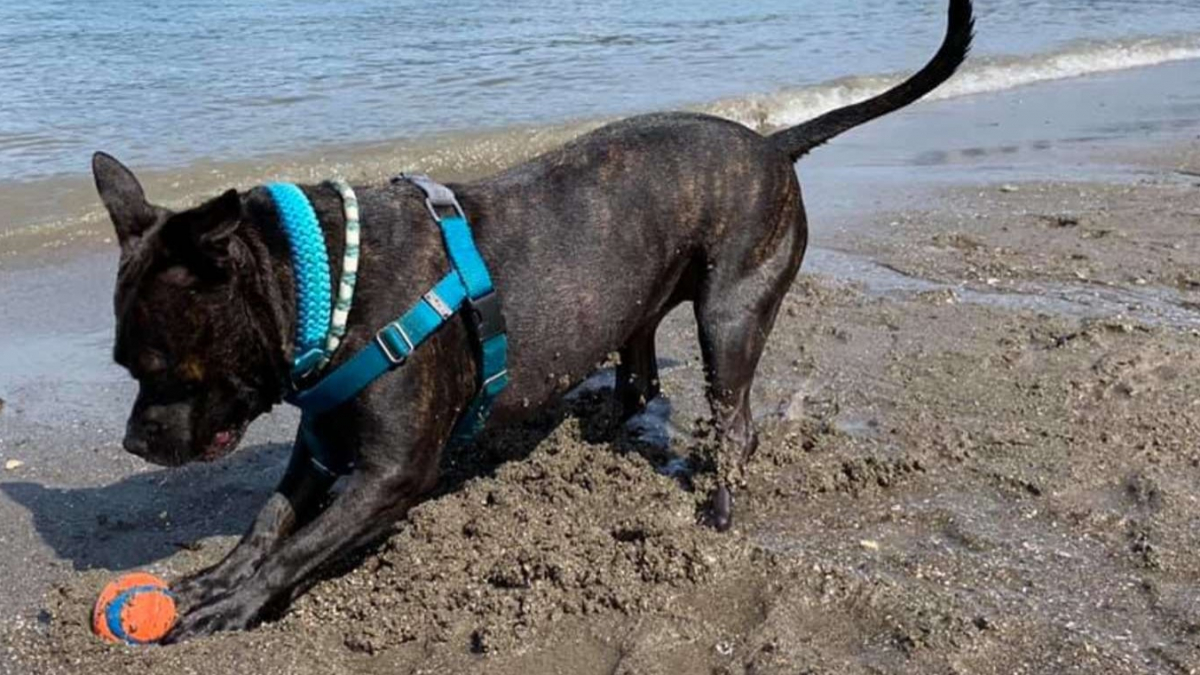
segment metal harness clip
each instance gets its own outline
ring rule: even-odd
[[[376,333],[375,340],[386,358],[393,367],[398,367],[406,361],[407,357],[414,349],[413,343],[402,327],[398,323],[394,322],[386,325]],[[394,329],[403,340],[407,348],[407,353],[401,352],[398,344],[393,345],[392,341],[388,339],[391,335],[388,329]]]
[[[464,302],[464,317],[470,329],[474,332],[477,339],[481,344],[491,338],[506,332],[506,323],[499,297],[494,290],[474,299],[469,299]]]
[[[465,220],[466,216],[453,191],[431,179],[427,175],[418,173],[411,174],[402,173],[392,179],[392,183],[410,182],[418,187],[426,196],[425,205],[432,218],[440,224],[444,216],[439,214],[439,209],[452,209],[455,215]]]

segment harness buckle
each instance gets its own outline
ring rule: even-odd
[[[397,323],[393,322],[386,325],[375,334],[375,341],[392,367],[397,367],[405,363],[409,354],[413,351],[414,347],[412,341],[402,327]],[[404,349],[394,335],[393,331],[398,334],[407,350]]]
[[[302,385],[318,371],[328,365],[329,359],[327,353],[323,349],[315,348],[308,351],[295,359],[291,377],[294,385]]]
[[[455,215],[465,220],[466,218],[465,213],[455,197],[451,197],[449,201],[443,202],[444,201],[435,202],[429,198],[425,199],[425,204],[428,211],[432,217],[436,222],[441,223],[443,218],[438,211],[439,208],[453,209]]]
[[[464,303],[464,317],[469,327],[475,334],[476,338],[481,344],[491,338],[506,332],[506,323],[503,313],[499,295],[493,290],[477,298],[467,299]]]
[[[419,188],[426,196],[425,205],[433,220],[441,224],[443,218],[439,213],[439,209],[452,209],[455,215],[466,220],[466,216],[453,191],[431,179],[427,175],[418,173],[402,173],[392,179],[392,183],[410,182]]]

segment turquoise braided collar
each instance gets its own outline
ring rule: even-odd
[[[354,191],[346,182],[338,180],[331,183],[342,198],[346,225],[345,253],[336,306],[332,297],[329,259],[323,233],[312,205],[302,190],[292,183],[273,183],[266,186],[276,206],[282,228],[288,240],[296,288],[296,323],[293,366],[291,376],[294,384],[320,370],[328,363],[343,337],[352,302],[357,273],[359,249],[359,217],[357,200]]]

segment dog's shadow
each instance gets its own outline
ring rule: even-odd
[[[290,452],[290,445],[269,444],[250,447],[217,464],[197,465],[140,473],[101,487],[59,488],[28,482],[0,482],[0,491],[32,513],[34,527],[45,543],[78,571],[95,568],[131,569],[168,557],[183,548],[193,547],[205,537],[242,534],[277,483]]]
[[[0,492],[32,513],[35,530],[57,555],[78,570],[98,568],[122,570],[143,566],[197,545],[208,536],[242,536],[280,479],[292,447],[286,443],[251,446],[216,464],[197,464],[136,474],[102,487],[59,488],[28,482],[0,482]],[[437,488],[424,498],[431,499],[455,491],[471,479],[492,475],[500,465],[526,457],[569,416],[579,420],[584,441],[600,443],[624,438],[613,449],[643,453],[656,465],[663,463],[652,444],[631,442],[621,431],[623,425],[611,391],[612,369],[601,371],[566,399],[538,413],[533,420],[494,432],[465,447],[447,449],[443,456],[442,474]],[[375,548],[370,545],[347,560],[352,563]],[[345,569],[346,560],[333,569]]]

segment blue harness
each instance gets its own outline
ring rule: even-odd
[[[456,314],[462,314],[474,342],[478,364],[478,392],[457,422],[450,442],[459,443],[471,440],[485,425],[495,399],[508,384],[506,328],[500,302],[485,264],[475,244],[468,221],[452,191],[422,175],[403,175],[393,180],[411,182],[425,192],[427,209],[440,228],[452,269],[408,311],[376,332],[373,341],[312,386],[303,386],[331,357],[319,348],[328,330],[332,305],[328,258],[322,234],[312,205],[301,190],[292,184],[273,184],[268,186],[289,241],[297,289],[296,349],[292,373],[293,390],[286,399],[303,411],[297,440],[303,440],[315,467],[330,476],[345,475],[354,467],[354,458],[330,451],[313,433],[312,422],[318,416],[349,401],[376,379],[405,363],[413,351]]]

